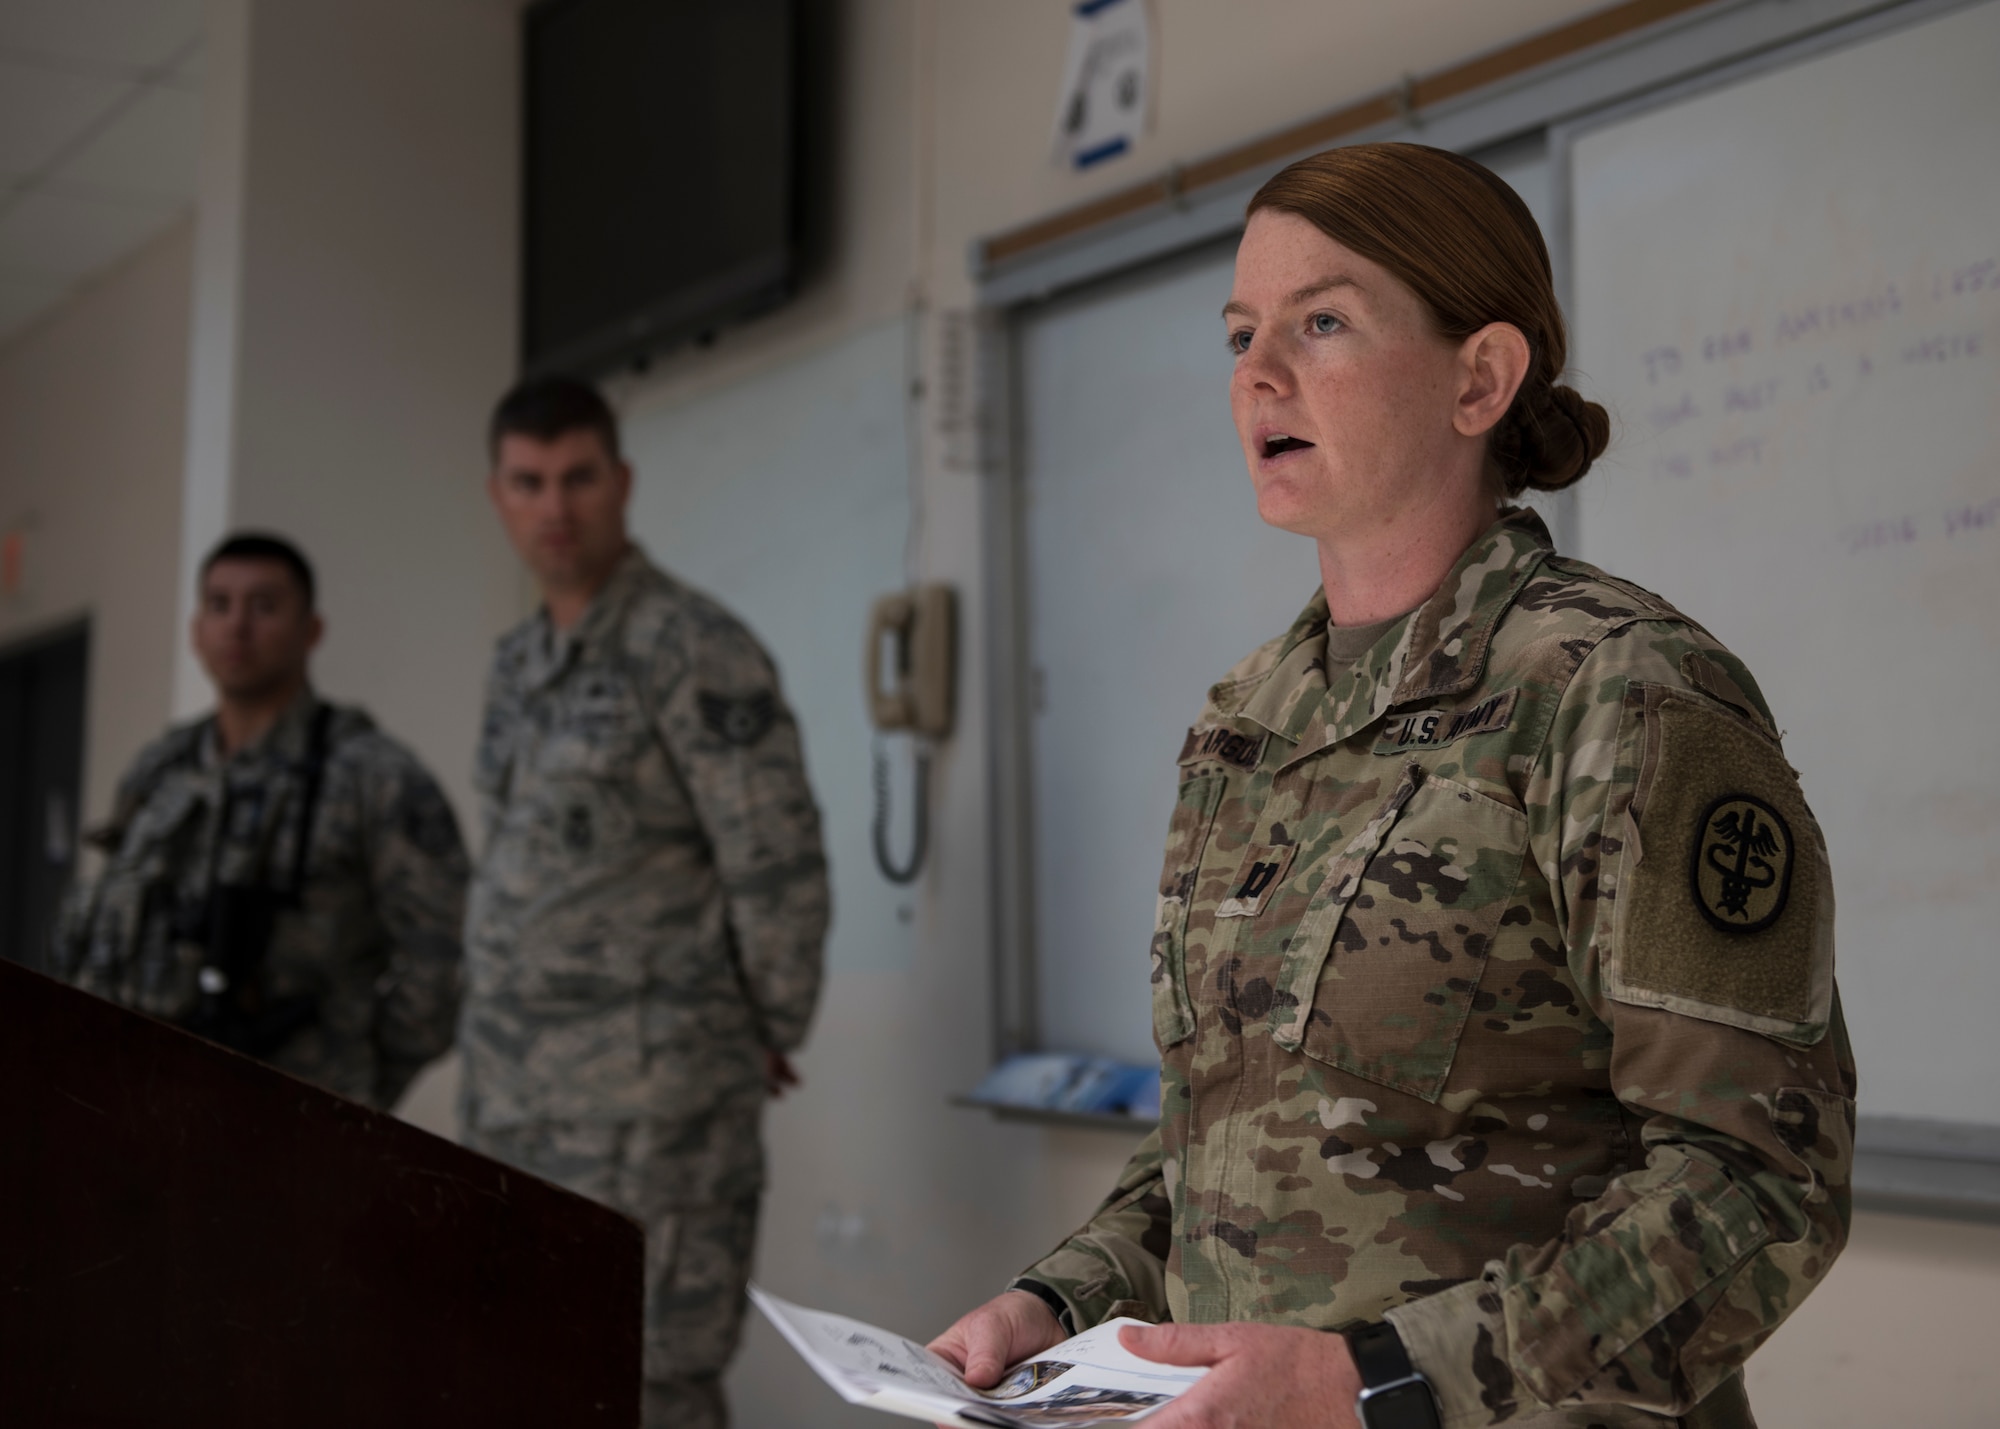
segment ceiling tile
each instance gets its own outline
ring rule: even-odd
[[[48,163],[132,88],[125,83],[30,66],[0,59],[0,172],[16,174],[31,173]]]
[[[202,0],[6,0],[0,7],[0,51],[43,56],[118,69],[139,69],[163,63],[203,31]]]
[[[190,201],[195,194],[200,145],[202,96],[184,90],[150,87],[115,120],[45,178],[50,189],[104,191]]]
[[[14,198],[0,217],[0,271],[12,269],[52,279],[81,277],[125,256],[167,225],[187,204],[168,201],[98,201],[34,190]]]

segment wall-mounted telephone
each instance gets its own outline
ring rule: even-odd
[[[899,865],[889,851],[889,767],[883,740],[877,736],[874,764],[875,807],[872,831],[875,856],[883,876],[900,885],[915,881],[924,861],[927,837],[928,741],[949,736],[954,717],[956,622],[955,594],[949,586],[931,583],[877,599],[870,611],[865,658],[867,702],[871,721],[878,731],[909,731],[918,737],[914,753],[915,797],[911,856]]]
[[[872,723],[880,730],[909,730],[935,738],[948,737],[953,721],[956,610],[954,592],[948,585],[931,584],[876,599],[870,613],[866,662],[869,711]]]

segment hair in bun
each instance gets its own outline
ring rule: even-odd
[[[1522,386],[1507,414],[1489,436],[1489,468],[1503,493],[1511,497],[1526,489],[1557,491],[1579,480],[1608,446],[1610,425],[1606,410],[1565,385],[1551,384],[1536,371]]]
[[[1261,186],[1246,212],[1269,208],[1303,217],[1342,245],[1386,268],[1424,300],[1444,336],[1459,340],[1496,321],[1517,327],[1529,343],[1532,364],[1510,408],[1489,436],[1488,473],[1496,494],[1512,497],[1527,489],[1558,490],[1580,479],[1609,444],[1610,424],[1606,410],[1561,382],[1567,356],[1566,326],[1554,292],[1548,249],[1531,213],[1511,187],[1485,167],[1449,151],[1407,143],[1375,143],[1333,149],[1295,162]]]

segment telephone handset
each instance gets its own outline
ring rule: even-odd
[[[953,725],[955,600],[951,586],[931,584],[876,599],[870,613],[866,661],[869,713],[875,727],[882,730],[908,730],[935,738],[947,737]],[[890,684],[884,685],[884,645],[893,645],[894,658]]]
[[[877,736],[874,763],[875,806],[872,832],[875,857],[882,874],[897,885],[914,882],[923,864],[927,839],[927,789],[930,758],[928,740],[948,737],[953,724],[956,608],[951,587],[931,583],[877,599],[870,610],[865,660],[869,717],[878,731],[907,730],[918,736],[914,753],[914,812],[911,855],[907,863],[897,864],[889,851],[889,767],[883,739]]]

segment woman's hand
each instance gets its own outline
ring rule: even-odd
[[[960,1318],[927,1347],[953,1365],[968,1384],[976,1388],[991,1388],[1009,1367],[1069,1337],[1045,1302],[1033,1294],[1011,1289]]]
[[[1257,1426],[1261,1429],[1354,1429],[1356,1401],[1361,1385],[1343,1336],[1314,1330],[1239,1322],[1210,1325],[1173,1324],[1121,1330],[1120,1343],[1131,1353],[1159,1363],[1209,1367],[1209,1373],[1182,1396],[1147,1419],[1149,1429],[1235,1429],[1239,1426]]]

